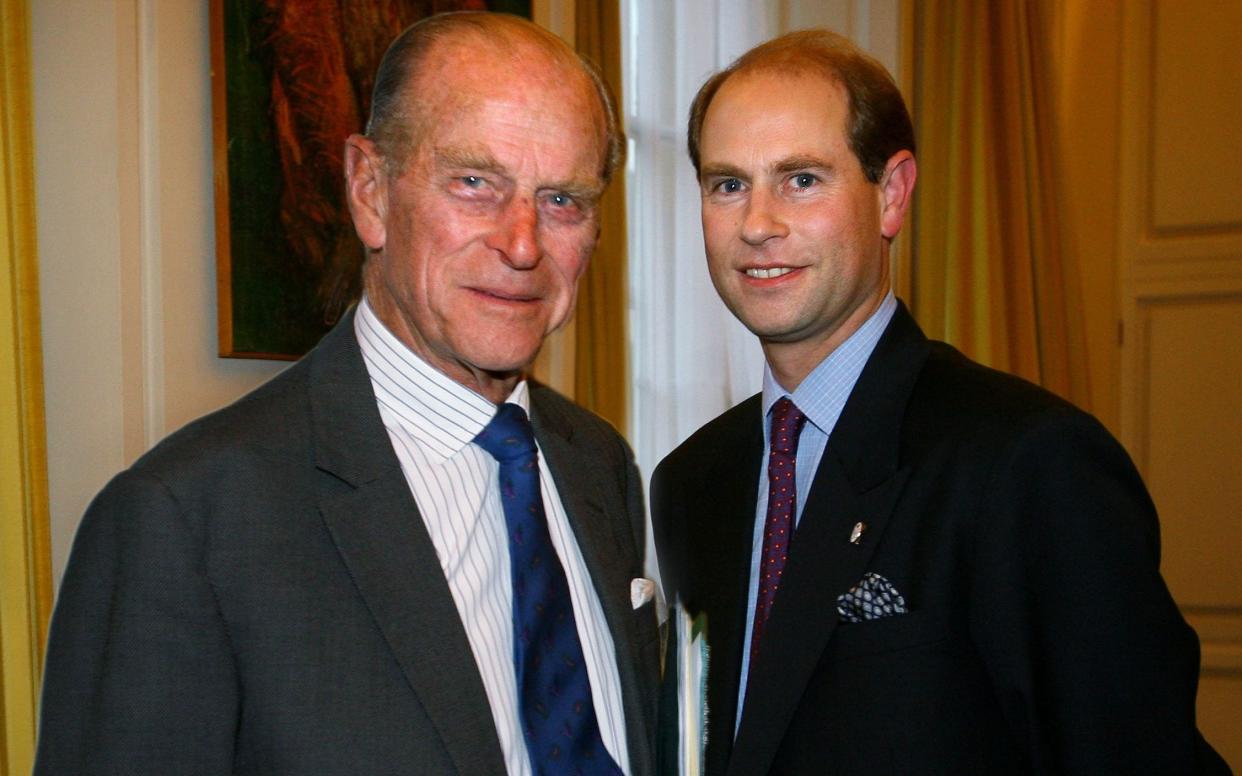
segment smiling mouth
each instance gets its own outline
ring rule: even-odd
[[[794,271],[794,268],[788,267],[774,267],[770,268],[749,268],[744,271],[748,277],[760,279],[769,279],[779,277]]]
[[[497,301],[517,303],[527,303],[539,300],[537,296],[510,293],[506,293],[501,291],[479,288],[474,288],[475,293]]]

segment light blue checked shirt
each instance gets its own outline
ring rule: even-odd
[[[776,381],[769,367],[765,365],[762,395],[763,427],[765,441],[770,437],[772,407],[781,397],[788,396],[807,418],[799,439],[796,461],[796,504],[795,525],[799,524],[804,505],[829,437],[862,370],[897,308],[894,294],[890,291],[870,318],[816,367],[791,394]],[[753,630],[764,526],[767,512],[767,455],[764,455],[760,472],[752,550],[746,624],[735,726],[735,735],[741,718],[747,687],[751,638]]]

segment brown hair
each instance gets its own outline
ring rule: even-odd
[[[700,170],[700,138],[705,115],[716,93],[727,79],[734,75],[768,71],[821,75],[841,84],[848,96],[849,110],[846,128],[850,147],[859,161],[868,180],[873,183],[879,183],[888,159],[899,150],[915,150],[913,126],[901,94],[885,67],[845,37],[827,30],[815,29],[789,33],[755,47],[707,80],[697,93],[690,110],[688,133],[689,154],[697,175]]]
[[[606,183],[620,164],[624,147],[624,137],[619,125],[614,98],[595,65],[569,48],[559,37],[527,20],[507,14],[468,11],[438,14],[412,24],[395,39],[382,58],[376,76],[366,134],[376,142],[382,152],[399,165],[417,139],[419,127],[432,117],[411,115],[410,106],[417,102],[401,92],[439,42],[472,34],[494,42],[499,40],[507,44],[531,44],[556,64],[579,70],[589,79],[599,100],[605,122],[606,144],[601,177]]]

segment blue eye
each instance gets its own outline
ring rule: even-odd
[[[794,186],[801,189],[808,188],[813,185],[817,180],[814,175],[805,173],[794,176],[793,181]]]
[[[484,179],[478,176],[472,175],[462,176],[461,180],[465,185],[471,188],[480,188],[484,183]]]
[[[735,178],[723,180],[719,185],[720,190],[725,193],[734,193],[740,190],[742,186],[741,182]]]
[[[567,224],[577,224],[587,217],[590,211],[590,199],[580,199],[580,195],[561,191],[548,191],[541,194],[539,198],[540,206],[549,217],[555,219],[550,223]]]

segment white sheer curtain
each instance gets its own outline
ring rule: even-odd
[[[641,469],[648,478],[659,460],[701,425],[759,389],[764,358],[756,341],[729,313],[713,289],[706,269],[699,214],[699,191],[686,150],[686,122],[691,99],[704,80],[746,50],[776,33],[778,15],[774,4],[726,0],[622,0],[625,124],[629,135],[628,164],[630,391],[630,436]]]

